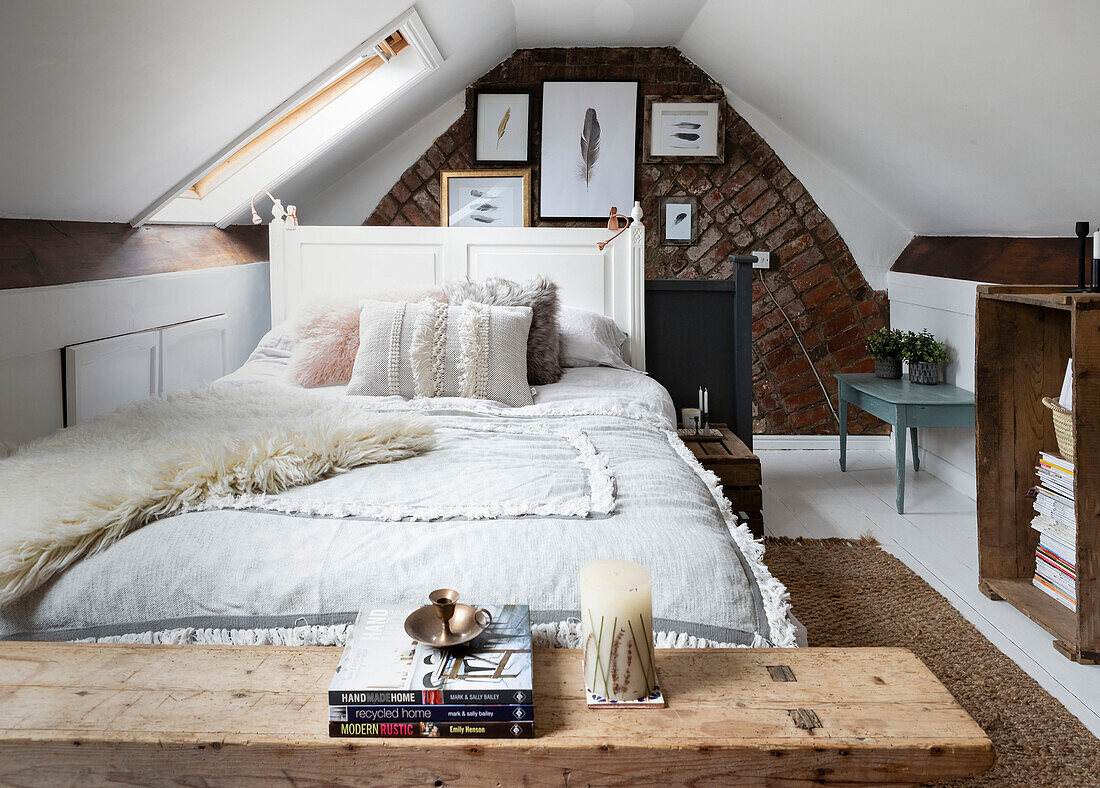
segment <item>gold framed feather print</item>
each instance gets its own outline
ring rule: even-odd
[[[525,164],[531,161],[531,113],[532,97],[530,92],[511,90],[476,89],[473,94],[474,120],[474,160],[479,164],[507,163],[514,164]]]
[[[446,227],[531,227],[531,168],[441,171],[440,176],[440,225]]]
[[[635,201],[636,139],[638,107],[638,81],[544,81],[542,94],[539,188],[539,214],[542,219],[565,220],[606,219],[612,206],[625,212]]]

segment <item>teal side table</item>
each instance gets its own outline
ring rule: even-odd
[[[871,373],[846,373],[834,375],[838,382],[840,433],[840,465],[843,472],[846,468],[847,412],[850,403],[893,425],[895,441],[895,461],[897,477],[896,508],[899,514],[904,512],[904,498],[906,443],[906,430],[910,433],[913,451],[914,469],[919,472],[918,427],[973,427],[975,423],[974,393],[946,384],[932,385],[912,384],[905,378],[893,380],[879,378]]]

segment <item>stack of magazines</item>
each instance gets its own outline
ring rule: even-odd
[[[367,606],[360,611],[329,690],[329,734],[333,737],[477,737],[522,738],[533,737],[532,659],[530,617],[527,605],[487,606],[493,621],[483,633],[465,645],[442,650],[415,642],[405,633],[404,622],[413,607]]]
[[[1034,506],[1036,513],[1031,525],[1040,535],[1036,551],[1036,569],[1032,584],[1070,609],[1076,611],[1076,554],[1077,528],[1074,498],[1074,465],[1057,454],[1041,451],[1037,471],[1039,479]]]

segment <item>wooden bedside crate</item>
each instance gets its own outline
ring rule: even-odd
[[[745,512],[751,531],[758,537],[763,535],[761,476],[760,459],[724,424],[713,424],[721,433],[721,438],[685,436],[684,442],[704,467],[714,472],[722,483],[724,492],[735,511]]]

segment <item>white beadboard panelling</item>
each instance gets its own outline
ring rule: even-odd
[[[162,395],[214,381],[228,372],[226,361],[226,332],[230,321],[225,314],[163,328],[160,332],[161,370],[160,391]]]
[[[129,402],[157,396],[159,391],[160,355],[160,337],[157,331],[146,331],[66,347],[64,351],[65,365],[66,426],[73,426]]]
[[[148,330],[221,314],[226,316],[224,347],[226,370],[240,366],[270,326],[269,263],[260,263],[47,287],[0,291],[0,440],[23,442],[46,434],[62,425],[62,347]]]
[[[975,306],[977,282],[890,272],[887,279],[892,327],[904,330],[919,331],[926,328],[947,344],[951,359],[946,369],[946,382],[968,390],[974,391]],[[929,428],[920,430],[920,445],[922,468],[972,499],[976,494],[975,432],[973,428]]]
[[[51,432],[63,426],[62,357],[59,348],[25,356],[0,360],[0,440],[22,443]]]
[[[219,314],[225,314],[256,322],[250,312],[267,300],[267,262],[43,287],[0,290],[0,360],[27,355],[103,338],[141,331]]]

